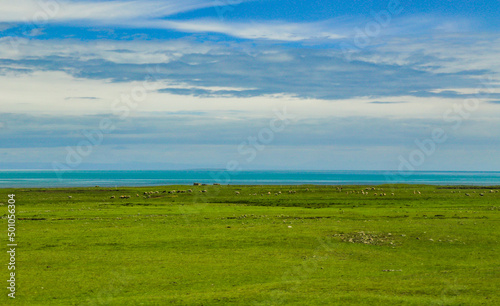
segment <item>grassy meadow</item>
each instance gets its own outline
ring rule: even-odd
[[[397,185],[378,186],[186,186],[42,189],[1,189],[0,196],[3,212],[3,246],[7,250],[7,194],[16,193],[17,237],[17,298],[9,301],[4,287],[0,304],[37,305],[500,305],[500,191],[500,187],[460,187]],[[4,266],[3,276],[7,281],[9,270]],[[3,252],[4,263],[9,261],[8,253]]]

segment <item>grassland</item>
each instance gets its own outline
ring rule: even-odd
[[[3,205],[4,247],[7,242],[7,195],[15,192],[17,200],[17,299],[8,301],[6,288],[0,299],[0,304],[37,305],[361,305],[500,305],[499,215],[500,199],[499,187],[487,188],[389,185],[383,186],[345,186],[341,189],[335,186],[171,186],[138,188],[0,189],[0,201]],[[8,272],[5,266],[2,276],[7,279]],[[9,260],[4,252],[4,263]]]

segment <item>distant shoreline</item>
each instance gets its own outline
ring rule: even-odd
[[[340,187],[353,189],[359,187],[394,187],[401,187],[405,186],[412,187],[436,187],[439,189],[500,189],[500,185],[455,185],[445,184],[441,185],[435,184],[415,184],[399,183],[391,184],[385,183],[387,184],[339,184],[335,185],[323,184],[296,184],[292,185],[288,184],[250,184],[240,185],[236,184],[232,185],[217,185],[209,184],[198,187],[214,188],[222,188],[226,187],[235,188],[241,187],[242,188],[261,187],[263,188],[268,187],[272,188],[276,187],[287,188],[296,188],[301,187],[305,188],[310,187]],[[63,189],[72,190],[76,189],[97,190],[110,189],[108,190],[127,189],[163,188],[182,187],[188,188],[191,187],[197,187],[192,185],[180,184],[174,184],[170,185],[147,185],[135,186],[131,185],[113,186],[76,186],[54,187],[27,186],[21,187],[0,187],[0,190],[21,190],[25,189],[40,190],[50,189],[59,190]]]
[[[344,185],[387,185],[400,184],[446,186],[500,186],[500,172],[428,171],[403,172],[393,171],[255,171],[248,171],[234,172],[211,170],[190,170],[186,171],[170,170],[139,171],[135,170],[111,171],[105,170],[99,171],[93,170],[65,171],[61,172],[42,170],[24,171],[0,171],[0,188],[45,188],[88,187],[99,186],[114,187],[118,186],[125,187],[191,185],[196,182],[210,185],[216,183],[223,185],[276,185],[280,186],[287,185],[293,186],[300,185],[331,185],[335,186]]]

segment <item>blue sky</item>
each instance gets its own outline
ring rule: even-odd
[[[57,165],[73,169],[157,169],[224,168],[235,163],[242,169],[295,169],[354,170],[398,169],[407,161],[417,170],[500,170],[500,124],[497,118],[500,114],[500,25],[498,1],[242,1],[235,0],[141,1],[92,1],[22,0],[0,3],[0,169],[31,168],[50,169]],[[269,140],[262,138],[283,111],[291,116],[282,130],[273,130]],[[431,138],[436,130],[445,132],[446,140],[438,143]],[[103,121],[113,124],[112,132],[102,129]]]

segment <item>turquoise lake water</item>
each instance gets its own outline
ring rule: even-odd
[[[10,171],[0,171],[0,188],[27,187],[70,187],[101,186],[152,186],[157,185],[190,184],[197,182],[210,184],[215,183],[238,185],[250,184],[255,185],[317,184],[340,185],[382,184],[398,183],[419,184],[448,185],[500,185],[500,172],[424,172],[402,173],[395,171],[260,171],[229,172],[220,170],[157,171],[69,171],[65,172],[25,170],[19,171]]]

